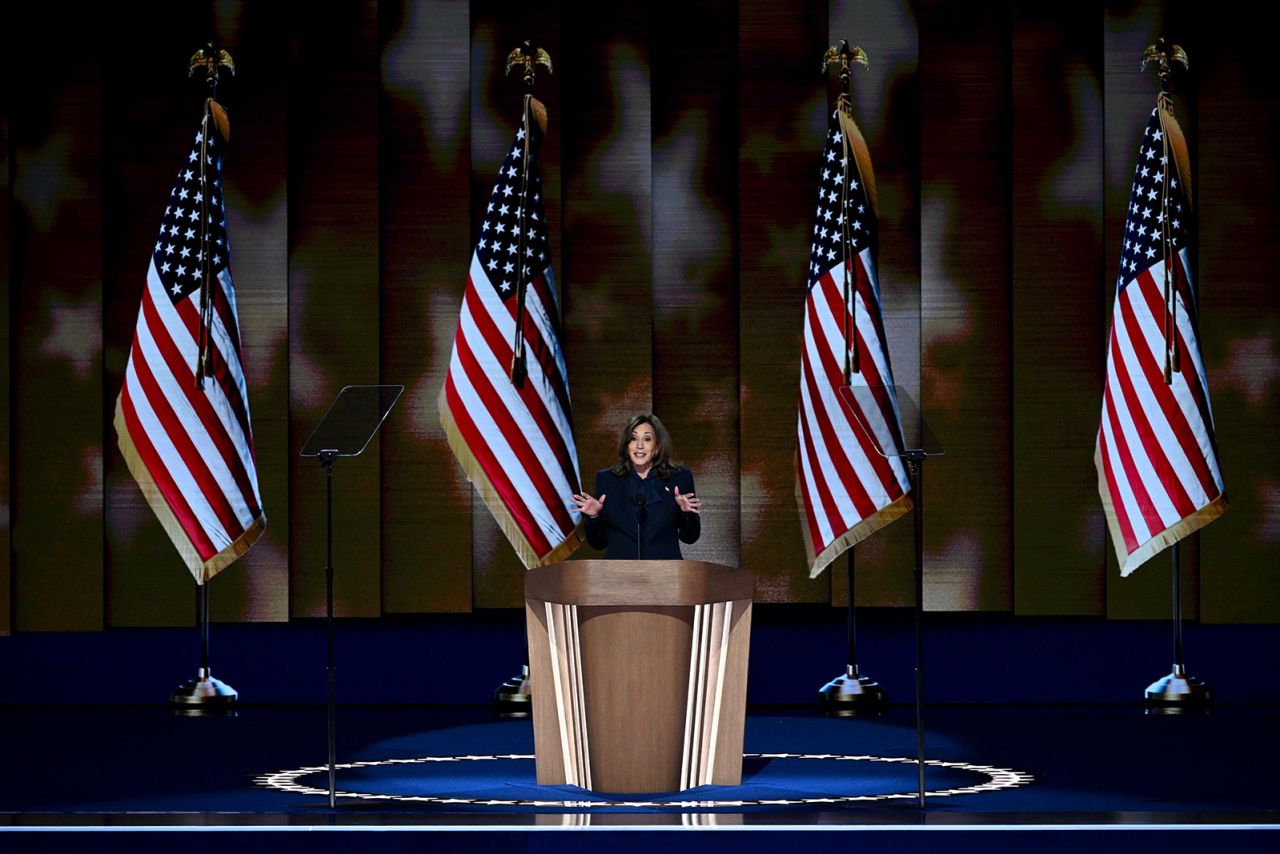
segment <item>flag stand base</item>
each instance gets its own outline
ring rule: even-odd
[[[1174,664],[1172,673],[1158,680],[1147,687],[1145,691],[1145,700],[1149,713],[1178,713],[1184,711],[1202,710],[1212,703],[1213,696],[1210,687],[1197,678],[1186,674],[1184,664]]]
[[[202,667],[197,670],[197,676],[182,683],[171,693],[169,700],[172,705],[186,709],[219,710],[234,706],[238,699],[238,692],[227,684],[213,677],[209,668]]]
[[[852,715],[860,712],[879,711],[888,701],[888,694],[876,681],[867,676],[860,675],[855,665],[848,665],[844,674],[830,681],[819,690],[819,707],[826,713],[836,715]]]
[[[528,665],[523,665],[520,674],[507,680],[494,692],[493,703],[496,711],[504,716],[511,717],[526,717],[531,714],[532,700],[532,687],[529,675]]]

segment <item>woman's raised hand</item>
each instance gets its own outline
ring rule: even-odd
[[[575,508],[579,512],[591,518],[595,518],[601,511],[607,494],[602,494],[598,500],[585,491],[572,496]]]
[[[679,508],[684,512],[700,513],[701,500],[693,493],[681,494],[678,485],[674,491],[675,500]]]

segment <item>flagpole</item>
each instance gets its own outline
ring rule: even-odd
[[[847,662],[845,672],[826,683],[818,692],[819,705],[823,711],[836,716],[852,716],[862,712],[878,710],[888,703],[888,694],[880,684],[870,677],[861,673],[857,662],[855,600],[854,547],[850,547],[846,554],[847,558],[846,567],[848,593],[847,616]]]
[[[184,714],[199,714],[207,712],[223,711],[238,701],[238,691],[211,675],[209,641],[209,607],[208,582],[197,584],[197,615],[200,638],[200,661],[196,676],[184,681],[171,692],[169,702]]]
[[[924,723],[925,699],[925,670],[923,628],[924,594],[923,581],[923,477],[925,452],[921,449],[907,451],[903,458],[907,461],[911,481],[913,505],[914,571],[913,575],[914,587],[915,697],[918,788],[918,805],[921,810],[926,808],[925,732]],[[921,416],[922,436],[923,440],[923,416]]]
[[[514,321],[513,355],[509,378],[517,388],[522,386],[527,376],[526,350],[523,332],[527,287],[532,269],[526,262],[530,182],[530,163],[533,116],[533,92],[537,65],[542,65],[552,74],[551,58],[543,48],[533,48],[530,40],[526,40],[506,57],[505,73],[509,76],[514,68],[521,68],[524,87],[521,122],[523,138],[516,261],[516,308]],[[493,703],[500,714],[510,717],[529,717],[532,706],[532,687],[528,663],[528,643],[526,634],[524,660],[520,673],[504,681],[493,693]]]
[[[848,593],[847,616],[847,660],[845,672],[825,684],[818,692],[819,706],[828,713],[844,716],[881,707],[888,702],[887,692],[875,680],[860,673],[856,655],[856,617],[854,567],[854,546],[850,546],[847,552],[846,570]],[[853,373],[859,370],[856,342],[853,327],[857,301],[852,294],[849,279],[850,241],[848,218],[841,216],[843,291],[845,305],[853,308],[846,312],[844,326],[844,385],[850,385]],[[824,74],[834,67],[839,69],[841,86],[838,109],[846,109],[849,103],[851,76],[850,61],[867,66],[867,57],[860,47],[850,48],[847,40],[842,39],[838,48],[834,46],[828,49],[823,62]],[[842,187],[841,211],[846,209],[849,172],[852,158],[846,141]]]
[[[200,658],[196,676],[183,682],[171,692],[169,702],[183,714],[199,714],[225,711],[238,701],[238,691],[211,675],[209,633],[210,625],[208,579],[197,583],[197,619],[200,637]],[[202,151],[207,142],[208,133],[215,132],[212,109],[222,67],[234,76],[234,64],[229,54],[210,42],[193,55],[189,63],[188,76],[193,76],[201,69],[205,74],[204,84],[209,87],[209,96],[205,99],[202,129]],[[197,388],[202,389],[209,340],[207,324],[210,289],[208,279],[211,268],[208,235],[208,211],[200,217],[203,234],[202,280],[200,346],[195,372]],[[205,206],[209,193],[204,177],[207,160],[202,155],[200,165]]]
[[[1174,635],[1174,665],[1176,670],[1184,666],[1182,640],[1183,642],[1180,579],[1180,543],[1174,543],[1171,550]]]
[[[1173,660],[1172,672],[1150,684],[1143,694],[1150,713],[1178,713],[1188,709],[1204,707],[1212,702],[1212,690],[1202,680],[1187,674],[1183,653],[1183,638],[1181,596],[1181,558],[1180,542],[1174,542],[1171,547],[1172,590]],[[1162,139],[1167,166],[1164,171],[1166,185],[1162,200],[1166,207],[1162,214],[1165,267],[1165,355],[1164,376],[1166,384],[1172,382],[1173,374],[1180,371],[1176,336],[1177,272],[1179,265],[1174,257],[1175,249],[1169,236],[1168,183],[1176,165],[1168,150],[1169,142],[1167,132]],[[1144,50],[1141,66],[1144,70],[1149,63],[1154,66],[1161,83],[1161,89],[1157,109],[1164,109],[1169,103],[1174,66],[1179,66],[1185,71],[1189,66],[1188,58],[1182,47],[1160,38]]]
[[[1171,548],[1173,610],[1174,659],[1172,672],[1150,684],[1143,693],[1150,713],[1177,713],[1192,708],[1199,708],[1209,705],[1213,698],[1212,690],[1206,683],[1196,677],[1187,674],[1183,653],[1183,641],[1180,574],[1180,543],[1174,543]]]
[[[212,191],[205,177],[209,161],[207,153],[209,133],[218,131],[214,125],[217,89],[220,79],[219,68],[224,67],[234,76],[234,62],[228,53],[209,42],[206,47],[196,52],[189,63],[189,76],[194,76],[199,69],[205,72],[204,84],[209,88],[209,95],[205,100],[200,147],[199,170],[201,178],[200,220],[201,236],[200,268],[201,274],[200,317],[196,363],[193,370],[198,390],[204,390],[204,381],[209,372],[208,356],[212,343],[211,329],[212,321],[212,288],[210,283],[212,248],[210,244],[210,216],[208,208]]]

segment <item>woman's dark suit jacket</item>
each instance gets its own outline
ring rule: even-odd
[[[653,472],[648,477],[656,479],[657,489],[650,489],[645,508],[642,549],[639,555],[644,559],[682,559],[678,541],[690,544],[696,542],[700,535],[700,516],[695,513],[681,511],[675,501],[675,490],[678,486],[681,495],[694,494],[694,481],[689,469],[680,468],[669,478],[663,481]],[[586,532],[589,543],[595,548],[605,550],[604,559],[637,559],[637,539],[636,507],[631,497],[628,481],[630,474],[619,476],[604,468],[596,474],[594,497],[607,496],[602,509],[595,519],[586,518]]]

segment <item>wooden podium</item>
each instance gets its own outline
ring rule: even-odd
[[[528,571],[524,581],[538,784],[571,784],[595,791],[625,793],[674,792],[705,784],[740,785],[753,575],[747,571],[699,561],[679,560],[623,561],[586,560],[556,563]]]

